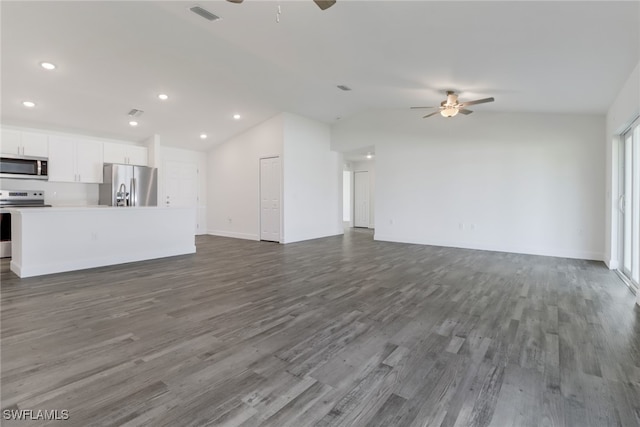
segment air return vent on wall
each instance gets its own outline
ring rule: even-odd
[[[192,12],[210,21],[215,21],[220,19],[218,16],[206,10],[199,6],[194,6],[190,8]]]

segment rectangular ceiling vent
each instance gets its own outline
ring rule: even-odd
[[[133,109],[129,111],[128,114],[129,117],[134,117],[136,118],[141,116],[144,112],[144,111],[136,109]]]
[[[199,6],[194,6],[190,8],[192,12],[210,21],[215,21],[221,19],[218,16],[210,12]]]
[[[337,87],[342,90],[345,91],[351,91],[352,89],[345,85],[338,85]]]

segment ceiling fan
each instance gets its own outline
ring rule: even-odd
[[[423,117],[426,118],[433,116],[439,113],[443,116],[448,118],[456,116],[459,113],[466,115],[470,115],[473,111],[466,109],[467,106],[491,102],[495,100],[493,97],[458,103],[458,95],[451,91],[447,91],[447,99],[441,102],[440,107],[411,107],[411,109],[428,109],[437,108],[438,110]]]
[[[318,7],[322,10],[328,9],[330,7],[336,3],[336,0],[313,0]],[[226,0],[233,3],[241,3],[244,1],[242,0]]]

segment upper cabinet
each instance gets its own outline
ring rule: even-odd
[[[1,134],[1,139],[0,152],[5,155],[13,155],[37,157],[48,157],[48,135],[42,133],[28,132],[10,129],[2,129]]]
[[[49,181],[62,182],[101,183],[103,178],[103,143],[76,138],[71,138],[51,136],[49,147]]]
[[[105,142],[104,145],[104,162],[107,163],[128,164],[142,166],[148,166],[148,150],[146,147],[124,144]]]
[[[141,166],[148,166],[148,149],[142,146],[113,142],[104,142],[79,135],[55,133],[46,133],[28,129],[23,130],[1,127],[0,154],[7,156],[24,156],[48,158],[48,180],[54,182],[97,183],[102,183],[103,177],[103,163],[127,164]]]

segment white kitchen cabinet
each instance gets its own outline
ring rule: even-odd
[[[104,163],[129,164],[143,166],[148,166],[148,150],[146,147],[124,144],[104,142]]]
[[[60,182],[102,183],[103,151],[102,143],[88,140],[52,136],[50,139],[49,152],[49,181]]]
[[[92,141],[80,140],[76,147],[76,168],[78,175],[78,181],[86,183],[103,183],[103,150],[102,143]]]
[[[10,129],[2,129],[1,138],[1,154],[40,157],[48,157],[48,135],[42,133],[26,132]]]
[[[21,132],[19,131],[7,129],[2,129],[1,134],[1,146],[0,146],[2,154],[17,155],[21,154]]]

